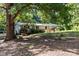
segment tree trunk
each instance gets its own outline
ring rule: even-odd
[[[25,6],[24,6],[15,13],[15,15],[11,15],[11,10],[10,10],[13,5],[12,3],[5,3],[6,9],[5,7],[6,11],[6,29],[7,33],[6,31],[6,37],[5,41],[11,40],[17,37],[15,36],[14,32],[14,20],[23,8],[27,7]]]
[[[7,26],[6,24],[6,29],[7,33],[6,31],[6,37],[5,41],[11,40],[14,39],[14,20],[12,19],[12,15],[10,14],[8,9],[6,9],[6,22]]]

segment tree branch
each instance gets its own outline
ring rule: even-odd
[[[16,12],[12,19],[15,19],[22,9],[23,9],[27,6],[24,6]]]

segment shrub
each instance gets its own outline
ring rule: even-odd
[[[20,32],[22,33],[31,34],[39,33],[43,33],[44,31],[39,29],[29,28],[23,27],[25,28],[22,28]]]

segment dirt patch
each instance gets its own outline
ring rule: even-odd
[[[49,36],[49,38],[43,37],[37,37],[39,36],[35,37],[33,36],[31,37],[25,38],[29,40],[24,40],[26,39],[22,40],[10,41],[4,42],[0,44],[0,56],[75,56],[79,55],[79,39],[65,40],[55,40],[54,38],[50,38]]]

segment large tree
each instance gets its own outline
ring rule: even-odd
[[[6,40],[10,40],[14,39],[15,36],[14,31],[14,21],[15,19],[21,11],[22,10],[27,7],[26,4],[20,4],[22,5],[19,4],[7,3],[3,4],[0,6],[0,7],[4,9],[6,14],[6,39],[4,40],[8,41]],[[13,9],[17,10],[13,12],[15,13],[12,12],[13,10]],[[18,5],[18,10],[17,8]]]

